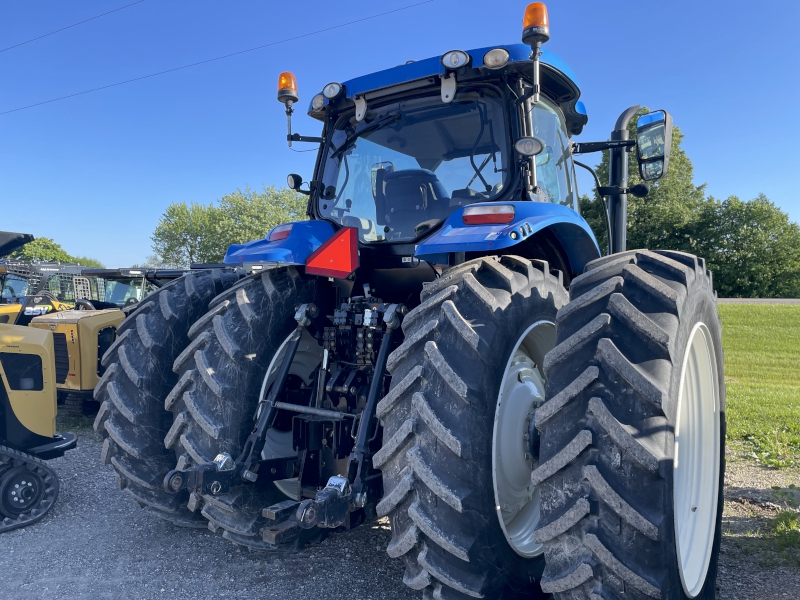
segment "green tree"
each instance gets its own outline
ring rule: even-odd
[[[219,200],[221,219],[219,226],[219,233],[225,246],[242,243],[263,238],[271,229],[279,224],[306,219],[307,197],[287,188],[277,189],[273,186],[265,187],[262,194],[247,187],[243,190],[239,189]]]
[[[36,238],[31,242],[18,249],[11,254],[10,258],[18,260],[69,263],[73,263],[85,266],[101,268],[105,266],[99,261],[95,259],[87,257],[72,256],[63,249],[61,245],[49,238]]]
[[[697,186],[693,183],[693,164],[682,148],[683,135],[678,127],[673,127],[672,147],[668,172],[662,179],[650,183],[650,193],[644,198],[637,198],[628,194],[627,247],[635,248],[684,249],[688,243],[686,227],[692,221],[704,199],[705,184]],[[601,248],[605,253],[607,234],[602,204],[595,192],[593,201],[587,195],[580,198],[581,211],[595,233]],[[635,151],[629,154],[629,187],[641,182]],[[609,152],[603,152],[602,160],[596,169],[601,184],[607,185],[609,172]],[[630,138],[635,139],[637,117],[650,111],[642,107],[628,125]]]
[[[153,249],[159,260],[164,264],[177,267],[187,267],[193,263],[209,263],[218,262],[222,251],[217,233],[220,219],[220,210],[212,204],[206,205],[181,202],[169,205],[159,221],[152,237]]]
[[[89,267],[100,268],[104,268],[105,266],[101,261],[88,257],[79,256],[71,257],[71,262],[73,262],[83,266]]]
[[[31,242],[14,251],[10,256],[10,258],[27,261],[63,262],[67,263],[71,262],[71,256],[57,243],[53,239],[47,238],[36,238]]]
[[[800,227],[789,220],[789,216],[761,194],[757,199],[743,201],[734,196],[722,201],[710,197],[699,209],[697,217],[686,229],[687,235],[691,241],[687,250],[705,258],[709,269],[714,273],[714,283],[720,297],[759,297],[766,298],[789,297],[800,297]]]
[[[185,267],[193,263],[214,263],[221,262],[229,246],[263,238],[277,224],[306,219],[307,197],[286,188],[280,189],[270,186],[260,193],[247,187],[243,190],[239,189],[222,197],[217,204],[202,205],[194,203],[188,205],[184,202],[169,205],[160,220],[152,237],[154,256],[147,259],[149,264],[162,266]]]

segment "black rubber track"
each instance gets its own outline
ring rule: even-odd
[[[35,473],[44,487],[38,502],[27,511],[18,513],[3,514],[2,508],[0,508],[0,533],[6,532],[32,524],[42,519],[53,507],[58,497],[60,485],[56,472],[43,461],[33,456],[4,446],[0,446],[0,488],[2,488],[2,481],[13,470],[26,469]]]
[[[118,337],[103,357],[102,362],[106,370],[95,390],[95,399],[101,403],[94,425],[95,431],[103,435],[102,460],[115,468],[117,486],[127,491],[140,506],[177,525],[205,527],[206,522],[186,508],[188,494],[170,495],[163,491],[162,483],[164,475],[175,466],[174,454],[164,447],[163,440],[172,423],[172,414],[164,409],[164,400],[178,379],[171,369],[172,363],[189,342],[188,331],[191,324],[205,312],[212,299],[240,279],[232,270],[195,271],[169,283],[146,298],[130,313],[117,330]]]
[[[390,515],[393,539],[387,549],[390,556],[406,561],[404,584],[424,592],[424,598],[504,598],[525,590],[527,599],[534,597],[544,564],[541,557],[525,560],[514,553],[505,538],[495,512],[491,465],[493,425],[500,385],[514,345],[529,326],[539,320],[555,321],[556,311],[569,300],[558,272],[551,273],[547,263],[508,256],[481,258],[459,265],[422,291],[422,304],[406,315],[403,325],[406,340],[390,356],[388,367],[392,374],[391,389],[378,405],[378,416],[384,422],[383,446],[372,462],[382,470],[385,494],[378,506],[378,516]]]
[[[706,323],[716,351],[721,413],[721,448],[707,448],[722,453],[715,545],[705,585],[698,598],[714,599],[723,497],[725,421],[721,329],[711,275],[701,258],[678,252],[641,250],[594,260],[570,287],[571,302],[558,312],[558,345],[546,356],[547,402],[536,412],[535,423],[541,433],[540,464],[531,477],[542,493],[542,522],[534,536],[545,545],[546,566],[542,587],[559,600],[685,599],[676,558],[672,489],[674,431],[682,365],[689,337],[697,321]]]
[[[164,438],[164,444],[178,455],[178,468],[212,461],[218,453],[226,452],[236,459],[254,425],[253,419],[262,382],[272,357],[296,325],[294,314],[298,305],[312,301],[324,307],[329,292],[325,280],[302,276],[293,266],[266,271],[246,278],[214,300],[209,307],[209,311],[192,326],[188,336],[193,340],[173,363],[179,380],[167,398],[165,406],[175,415],[173,425]],[[211,530],[222,530],[224,537],[236,543],[259,549],[273,549],[262,541],[263,518],[260,511],[273,503],[287,499],[271,483],[257,484],[237,487],[227,494],[191,498],[190,507],[209,518]]]

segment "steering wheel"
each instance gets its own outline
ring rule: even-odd
[[[84,299],[77,299],[75,305],[75,310],[96,310],[92,303],[88,300]]]

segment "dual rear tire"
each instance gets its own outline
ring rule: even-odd
[[[542,495],[542,521],[536,537],[544,546],[547,565],[541,587],[558,599],[614,600],[623,598],[714,599],[721,528],[725,431],[725,404],[720,322],[711,277],[702,259],[679,252],[632,251],[596,260],[570,285],[571,302],[557,315],[558,344],[546,358],[547,401],[535,416],[541,435],[540,465],[532,476]]]

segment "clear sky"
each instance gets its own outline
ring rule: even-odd
[[[303,107],[323,85],[452,50],[519,42],[525,0],[459,1],[436,0],[402,11],[188,69],[0,116],[0,229],[56,238],[70,254],[94,256],[109,266],[129,266],[151,255],[150,235],[167,204],[179,201],[209,203],[238,187],[283,184],[289,171],[310,177],[314,153],[296,154],[285,146],[285,115],[275,98],[276,76],[284,69],[297,73]],[[635,103],[669,110],[685,135],[684,147],[695,166],[695,181],[717,198],[735,194],[747,200],[762,192],[800,222],[800,110],[792,107],[800,94],[800,46],[797,41],[800,4],[794,1],[705,1],[550,0],[551,37],[546,48],[560,55],[576,72],[590,119],[580,141],[606,140],[620,111]],[[263,0],[148,0],[28,44],[0,52],[0,112],[336,26],[420,1],[370,3],[351,1],[268,2]],[[38,0],[34,2],[8,1],[0,4],[0,50],[7,47],[125,5],[134,0]],[[294,131],[317,136],[320,124],[298,111]],[[589,179],[581,176],[582,192],[589,191]]]

